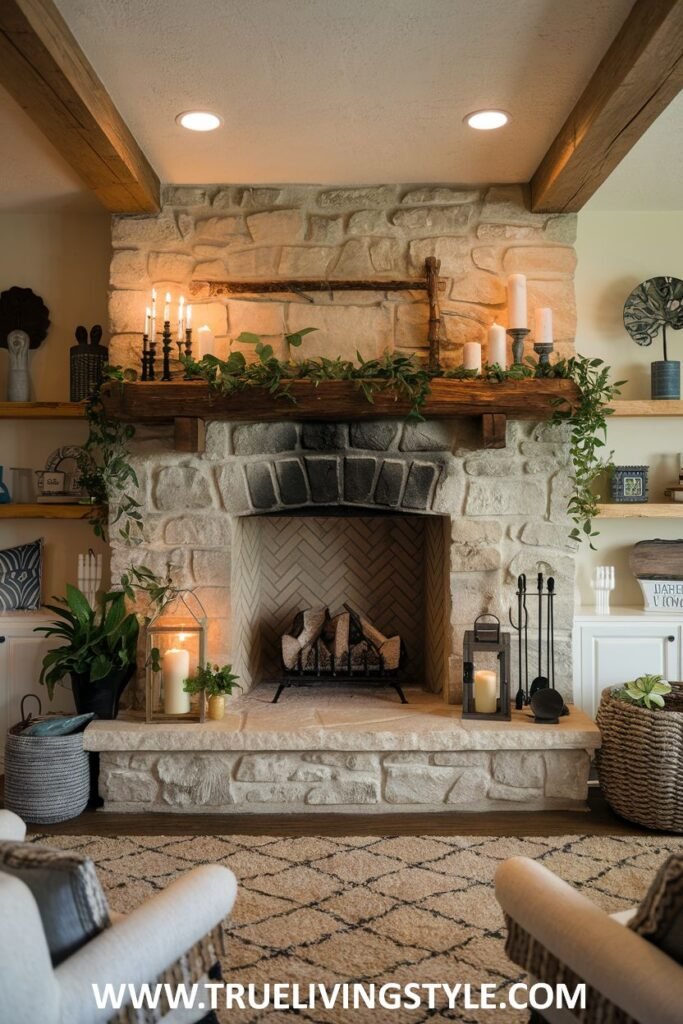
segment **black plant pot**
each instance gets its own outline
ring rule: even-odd
[[[136,665],[130,665],[120,671],[112,674],[94,683],[90,682],[88,675],[80,675],[72,674],[72,688],[76,709],[79,714],[94,712],[97,718],[111,720],[117,717],[119,710],[119,701],[124,691],[136,671]]]

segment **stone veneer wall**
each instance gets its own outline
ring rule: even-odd
[[[567,448],[562,432],[548,426],[510,422],[506,450],[484,452],[471,420],[439,425],[249,425],[209,424],[206,454],[188,457],[172,452],[168,432],[139,429],[134,448],[147,541],[140,549],[124,549],[113,530],[113,579],[134,559],[160,570],[171,560],[179,581],[197,588],[210,616],[209,656],[230,659],[244,638],[233,626],[233,601],[256,601],[257,574],[231,573],[231,547],[239,544],[241,567],[246,545],[231,516],[337,502],[451,517],[449,594],[439,594],[438,606],[450,621],[449,700],[459,694],[461,636],[477,614],[488,609],[505,621],[518,573],[552,572],[558,583],[557,607],[559,683],[567,695],[571,687],[570,648],[574,561],[565,512],[568,484]],[[506,324],[505,275],[518,270],[527,274],[531,325],[536,305],[553,307],[557,352],[565,356],[573,351],[575,312],[573,284],[575,217],[530,214],[522,187],[376,186],[358,188],[187,186],[167,188],[160,215],[113,218],[110,310],[112,362],[138,367],[141,325],[151,286],[189,296],[189,281],[232,278],[421,276],[425,256],[437,255],[447,285],[443,298],[443,363],[457,366],[465,340],[482,340],[493,319]],[[427,315],[424,292],[369,292],[317,294],[313,303],[289,293],[194,302],[194,325],[210,324],[220,356],[243,330],[259,333],[284,356],[283,332],[316,326],[296,355],[377,356],[386,348],[422,356],[426,353]]]

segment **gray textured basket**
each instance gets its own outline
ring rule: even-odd
[[[670,710],[651,711],[614,698],[609,689],[604,691],[597,715],[597,723],[602,735],[602,746],[596,753],[599,781],[607,802],[622,817],[653,829],[683,833],[683,682],[672,683],[672,692],[665,700]]]
[[[84,810],[88,802],[90,787],[89,756],[83,748],[83,733],[58,737],[40,737],[17,735],[8,733],[5,751],[5,807],[14,812],[30,823],[49,824],[64,821],[77,816]]]

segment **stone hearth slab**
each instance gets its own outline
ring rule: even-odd
[[[392,690],[373,692],[350,687],[331,690],[291,689],[284,692],[278,704],[271,704],[274,687],[260,686],[229,703],[225,718],[221,722],[148,724],[137,718],[93,722],[85,731],[84,748],[94,751],[292,751],[304,750],[373,751],[467,751],[575,749],[593,750],[600,745],[600,733],[594,722],[576,707],[556,725],[537,725],[527,711],[512,711],[512,722],[462,720],[461,707],[444,704],[442,696],[406,687],[407,705],[401,705]]]

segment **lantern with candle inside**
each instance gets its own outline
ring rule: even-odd
[[[204,721],[206,708],[203,693],[191,696],[184,689],[184,684],[206,661],[206,620],[203,608],[196,595],[189,591],[180,591],[152,618],[147,627],[146,648],[146,722],[169,721]]]
[[[510,701],[510,634],[501,630],[499,618],[489,613],[484,613],[475,620],[473,629],[465,631],[463,649],[463,719],[501,720],[507,721],[511,720]]]

